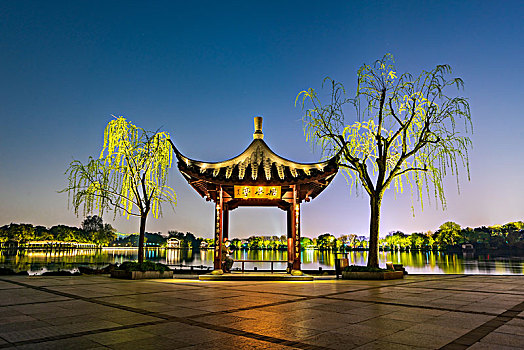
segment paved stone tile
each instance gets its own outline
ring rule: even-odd
[[[434,299],[427,296],[415,295],[414,296],[410,296],[402,297],[392,300],[391,301],[391,302],[400,304],[414,306],[427,305],[434,300]]]
[[[162,309],[161,304],[155,302],[143,301],[131,301],[127,303],[116,303],[116,304],[125,306],[133,308],[137,308],[146,310],[151,311]]]
[[[379,316],[381,317],[377,317],[358,323],[361,325],[371,327],[371,328],[386,329],[390,330],[394,332],[402,330],[410,327],[416,324],[415,322],[404,321],[400,320],[395,320],[385,317]]]
[[[94,316],[88,315],[84,315],[78,316],[80,315],[62,317],[61,314],[57,314],[58,317],[53,318],[47,314],[45,320],[44,318],[44,322],[50,325],[60,326],[61,325],[67,325],[77,323],[87,322],[94,321],[101,321],[99,320],[101,319]]]
[[[171,349],[178,349],[190,346],[189,344],[179,341],[175,339],[163,337],[158,335],[156,336],[143,339],[132,340],[115,344],[108,345],[109,348],[117,350],[124,350],[133,349],[148,350]]]
[[[81,316],[84,317],[95,317],[100,319],[111,320],[116,320],[137,315],[137,313],[130,311],[112,308],[107,306],[107,310],[103,312],[99,312],[95,314],[86,314]]]
[[[397,329],[380,328],[359,324],[352,324],[342,328],[333,329],[335,330],[331,331],[335,333],[350,334],[354,336],[363,338],[367,338],[371,341],[377,340],[383,337],[391,334],[397,332]]]
[[[426,321],[427,325],[438,325],[447,327],[456,328],[473,329],[494,318],[494,316],[483,315],[473,314],[461,312],[447,312],[439,316],[434,317]]]
[[[209,313],[208,312],[208,311],[196,309],[195,308],[183,307],[176,307],[178,308],[171,309],[167,311],[162,311],[162,314],[178,317],[187,317],[205,314]]]
[[[19,288],[16,292],[11,289],[0,290],[0,306],[7,306],[19,304],[34,304],[40,302],[44,302],[52,300],[62,300],[66,298],[58,296],[51,294],[40,292],[27,291]]]
[[[103,319],[111,320],[113,322],[119,325],[131,325],[148,322],[159,321],[162,319],[160,318],[154,317],[146,315],[136,314],[134,314],[126,317],[110,318],[103,317]]]
[[[231,335],[225,333],[203,328],[185,325],[182,329],[171,333],[167,332],[161,336],[192,345],[197,345],[210,342],[215,342],[221,344],[225,338],[231,337]]]
[[[2,309],[1,307],[0,309],[0,321],[0,329],[3,329],[7,324],[14,323],[37,321],[37,319],[31,316],[17,313],[16,314],[6,315]]]
[[[0,308],[0,317],[5,318],[3,317],[7,318],[11,316],[14,316],[25,315],[19,311],[14,309],[14,306],[3,306],[1,307]]]
[[[97,304],[81,300],[73,300],[69,301],[61,302],[57,303],[53,303],[53,306],[58,307],[57,311],[64,310],[68,310],[70,315],[76,315],[99,314],[109,312],[113,312],[116,310],[111,307]]]
[[[194,318],[195,320],[215,325],[228,325],[246,320],[245,318],[237,316],[233,316],[226,314],[222,314],[218,315],[213,315],[197,317]]]
[[[328,304],[320,304],[310,307],[316,310],[320,310],[325,311],[338,313],[351,312],[351,311],[361,307],[360,303],[354,303],[346,301],[333,300],[332,303]]]
[[[54,350],[73,349],[77,350],[90,349],[95,349],[100,347],[100,344],[83,337],[74,337],[76,338],[71,338],[51,341],[41,342],[31,344],[21,345],[17,346],[16,349],[29,350]]]
[[[262,309],[252,309],[250,310],[236,311],[228,313],[228,315],[241,317],[247,320],[248,319],[262,319],[271,318],[275,317],[275,313],[273,312],[266,311]]]
[[[520,350],[523,348],[521,347],[517,347],[505,346],[498,344],[493,344],[481,342],[478,342],[467,348],[469,349],[467,350]]]
[[[431,335],[438,334],[449,334],[454,339],[458,338],[469,332],[470,330],[469,328],[465,328],[447,327],[441,325],[437,325],[433,324],[429,325],[426,323],[419,323],[405,330],[412,332]]]
[[[30,315],[36,319],[41,320],[48,322],[51,320],[61,318],[72,318],[79,317],[77,318],[85,317],[89,317],[85,309],[65,309],[56,307],[52,307],[47,310],[48,311],[36,313]]]
[[[324,311],[320,310],[316,310],[312,308],[310,308],[310,305],[301,305],[297,303],[292,303],[290,304],[278,305],[263,307],[262,310],[270,312],[279,313],[309,313],[322,313],[329,314],[329,312]],[[294,305],[297,304],[299,305]]]
[[[375,316],[364,313],[362,314],[347,314],[333,313],[328,317],[315,317],[315,319],[327,319],[333,321],[340,322],[340,323],[349,325],[350,324],[354,324],[358,323],[374,318]]]
[[[275,350],[282,350],[295,349],[295,348],[263,341],[241,337],[228,336],[230,337],[221,338],[220,342],[215,341],[211,341],[187,347],[180,348],[186,350],[204,350],[213,349],[236,350],[240,349],[245,350],[264,350],[268,349]]]
[[[217,303],[213,304],[203,304],[199,303],[197,306],[199,310],[201,310],[209,312],[216,312],[229,310],[233,309],[238,308],[239,305],[233,305]]]
[[[453,300],[448,297],[449,298],[445,298],[429,301],[426,306],[428,306],[436,308],[441,308],[451,310],[456,310],[466,306],[467,305],[471,304],[470,302],[466,301],[457,300]]]
[[[399,312],[406,311],[406,307],[393,305],[377,304],[369,303],[367,306],[360,308],[348,311],[347,312],[361,315],[363,314],[375,316],[380,316],[388,314],[395,312]]]
[[[318,346],[325,347],[333,349],[351,349],[370,342],[374,340],[374,339],[360,335],[356,335],[349,332],[331,332],[327,331],[316,335],[302,340],[305,344],[313,344]]]
[[[259,334],[275,338],[294,341],[301,341],[305,339],[321,333],[321,331],[302,327],[298,327],[294,325],[288,324],[289,325],[279,327],[269,326],[256,332]]]
[[[455,292],[454,292],[451,297],[456,300],[466,301],[473,302],[477,302],[485,300],[489,298],[491,294],[472,292],[471,291],[467,293]]]
[[[87,335],[86,338],[100,344],[105,346],[137,340],[147,338],[155,337],[155,335],[150,333],[143,332],[139,330],[135,329],[123,329],[125,330],[120,330],[94,334],[92,335]]]
[[[50,303],[29,304],[23,305],[18,305],[12,306],[12,310],[13,309],[23,314],[29,315],[45,313],[49,313],[53,311],[58,309],[60,310],[58,306],[54,303],[52,302],[48,302]]]
[[[195,329],[199,329],[196,327],[181,323],[177,322],[168,322],[164,323],[156,324],[152,325],[140,326],[135,328],[143,332],[150,333],[161,336],[175,335],[181,332],[190,330]]]
[[[331,299],[338,301],[340,304],[344,306],[344,309],[358,309],[360,308],[369,306],[369,303],[360,301],[348,300],[344,300],[347,299],[352,299],[349,294],[345,294],[341,296],[339,295],[332,297],[337,299]],[[316,298],[310,301],[311,303],[315,303]],[[338,312],[342,312],[344,311],[340,311]]]
[[[524,346],[524,334],[513,334],[501,333],[496,331],[487,335],[479,341],[482,343],[487,343],[506,346],[518,347],[523,348]]]
[[[393,343],[382,341],[374,341],[355,348],[355,349],[362,350],[407,350],[420,349],[420,347],[416,347],[408,345]]]
[[[380,340],[383,341],[411,346],[415,347],[424,348],[437,349],[449,343],[455,339],[454,335],[446,334],[423,334],[406,330],[400,331],[385,337]]]
[[[230,328],[239,330],[252,333],[260,334],[260,332],[264,331],[268,328],[284,328],[289,322],[288,320],[287,324],[284,320],[276,320],[275,322],[271,321],[271,325],[266,322],[262,322],[257,319],[251,319],[245,321],[228,325]]]
[[[4,289],[8,290],[13,289],[19,288],[17,289],[21,289],[25,288],[23,286],[15,285],[11,283],[3,281],[0,281],[0,290],[4,290]],[[2,278],[9,279],[10,276],[2,276]]]
[[[109,329],[120,326],[120,325],[114,322],[103,320],[97,320],[95,321],[89,321],[73,323],[66,325],[60,325],[61,329],[64,330],[64,334],[72,334],[81,332],[85,332],[98,330]]]
[[[396,320],[403,320],[413,322],[424,322],[435,317],[446,313],[446,311],[425,309],[415,308],[417,309],[407,309],[390,313],[383,315],[384,318],[388,318]]]
[[[67,330],[60,327],[54,326],[49,327],[29,328],[21,328],[18,330],[11,331],[7,331],[1,330],[0,337],[7,341],[11,343],[16,342],[38,339],[62,335],[69,333]]]
[[[466,305],[457,308],[457,310],[464,311],[470,311],[482,313],[492,314],[497,315],[502,313],[508,309],[508,307],[499,306],[493,305],[493,306],[488,304],[484,302],[478,302]]]
[[[335,317],[329,319],[321,318],[317,318],[305,320],[298,322],[294,322],[294,325],[300,327],[323,331],[329,331],[341,328],[346,328],[349,323],[342,320],[338,320],[335,315]]]
[[[524,327],[524,319],[519,319],[515,318],[511,320],[506,324],[511,325],[517,326],[521,327]]]
[[[292,311],[283,310],[279,312],[275,312],[276,315],[271,318],[271,322],[280,322],[285,324],[291,322],[288,320],[292,320],[295,322],[316,318],[320,318],[324,317],[329,318],[333,316],[333,313],[328,312],[320,310],[315,310],[310,308],[301,309]],[[264,307],[263,310],[267,310]]]
[[[21,322],[15,322],[4,324],[0,327],[0,336],[5,333],[18,331],[20,330],[35,329],[40,328],[47,327],[51,326],[47,323],[46,322],[33,319],[34,320],[25,320]]]

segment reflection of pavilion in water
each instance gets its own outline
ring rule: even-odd
[[[166,265],[178,265],[183,264],[189,265],[194,262],[205,264],[208,259],[211,264],[210,254],[207,254],[207,250],[197,250],[193,251],[192,249],[166,249]]]

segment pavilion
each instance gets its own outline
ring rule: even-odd
[[[300,224],[300,204],[316,197],[326,188],[335,176],[338,170],[338,155],[322,162],[314,163],[299,163],[284,158],[273,152],[263,140],[262,125],[262,117],[255,117],[255,130],[251,144],[239,155],[231,159],[219,162],[207,162],[195,160],[185,156],[172,144],[178,163],[178,169],[190,185],[204,198],[215,203],[215,236],[214,267],[215,271],[221,269],[222,253],[222,245],[229,236],[229,212],[241,206],[275,206],[287,212],[288,272],[301,269]]]

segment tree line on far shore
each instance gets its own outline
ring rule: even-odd
[[[502,225],[463,228],[453,222],[447,222],[441,225],[437,231],[431,232],[406,234],[400,231],[390,232],[386,237],[379,240],[380,249],[401,251],[422,250],[457,251],[462,249],[462,245],[469,244],[474,248],[479,250],[500,249],[515,249],[524,250],[524,221],[516,221]],[[99,216],[95,215],[86,217],[80,228],[63,225],[57,225],[50,228],[28,224],[11,224],[0,227],[0,243],[15,242],[17,246],[23,246],[29,242],[44,241],[88,243],[104,246],[137,247],[138,243],[138,234],[133,234],[119,237],[111,225],[103,222]],[[337,237],[329,233],[324,233],[315,238],[301,237],[301,247],[306,248],[341,251],[350,250],[367,250],[369,246],[369,239],[365,236],[354,234],[348,234]],[[145,233],[146,246],[166,247],[169,239],[174,238],[178,241],[178,247],[192,249],[208,248],[214,246],[214,239],[198,237],[189,231],[185,233],[174,230],[165,234],[159,233]],[[231,238],[231,248],[236,250],[240,249],[263,250],[287,250],[287,235],[275,236],[252,236],[246,239]]]
[[[95,244],[101,246],[107,246],[117,238],[116,229],[109,224],[104,224],[101,217],[95,215],[93,216],[87,216],[83,221],[80,228],[66,225],[56,225],[49,228],[42,226],[35,226],[25,223],[5,225],[0,228],[0,243],[12,242],[16,242],[16,245],[21,246],[29,242],[42,241],[52,242],[83,243]]]
[[[524,221],[509,222],[503,225],[485,226],[473,228],[467,227],[463,228],[459,225],[451,221],[442,224],[436,232],[418,233],[407,235],[399,231],[391,233],[381,241],[381,245],[386,248],[393,250],[421,250],[434,249],[451,251],[461,249],[463,245],[472,245],[468,248],[474,248],[479,250],[500,249],[515,249],[524,250]]]

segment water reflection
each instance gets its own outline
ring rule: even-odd
[[[524,269],[524,257],[494,257],[489,255],[466,259],[460,254],[447,254],[439,252],[379,252],[379,262],[381,266],[385,266],[386,261],[403,264],[409,273],[436,274],[522,274]],[[70,270],[82,266],[100,267],[109,263],[120,263],[130,260],[137,260],[137,249],[121,248],[105,248],[103,249],[37,250],[0,250],[0,266],[20,271],[36,271],[64,269]],[[211,268],[213,264],[213,250],[203,250],[195,251],[183,249],[146,248],[146,254],[147,260],[186,267],[193,266],[201,266]],[[336,255],[332,252],[309,249],[302,252],[302,266],[304,270],[334,269]],[[287,260],[287,251],[247,251],[241,250],[233,252],[233,259],[238,260]],[[368,251],[353,251],[345,254],[351,264],[358,265],[365,265],[368,257]],[[270,262],[245,263],[245,269],[270,269]],[[278,270],[285,270],[287,263],[275,263],[274,268]],[[242,267],[238,262],[232,267]]]

